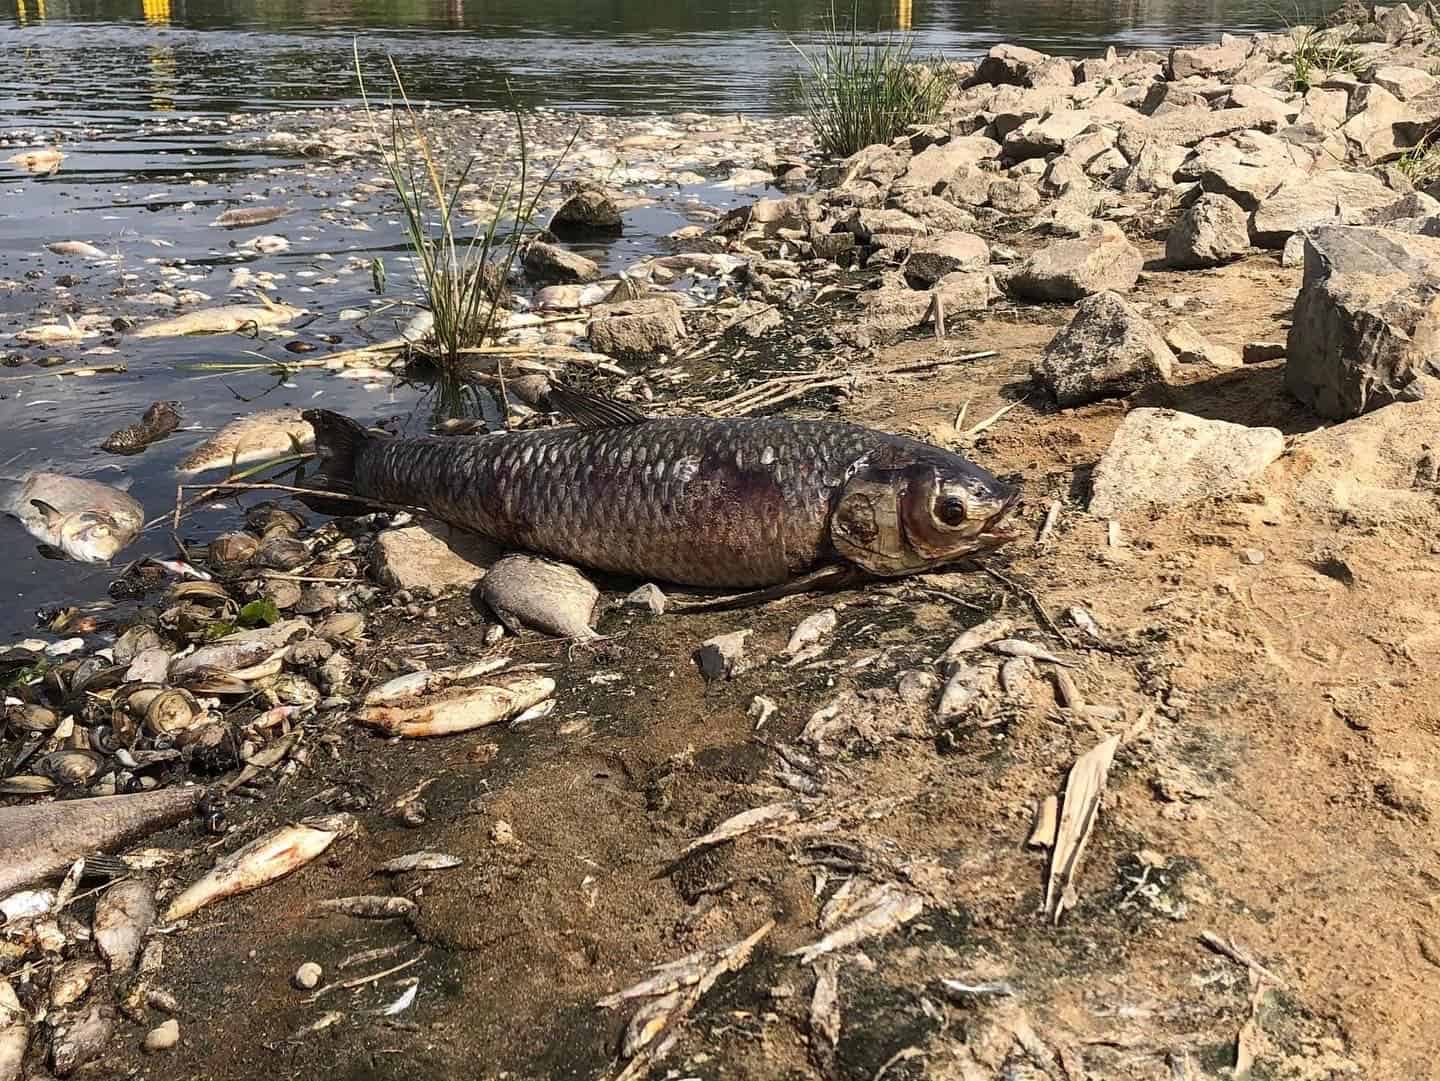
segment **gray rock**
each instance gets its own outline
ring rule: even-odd
[[[906,192],[894,201],[896,208],[923,222],[932,233],[965,232],[974,231],[976,220],[974,214],[956,205],[945,198],[927,193]]]
[[[559,637],[586,640],[597,637],[592,625],[599,594],[595,586],[576,568],[568,564],[523,554],[509,554],[494,563],[482,582],[479,592],[483,601],[512,632],[517,633],[522,625]]]
[[[994,159],[1000,152],[1000,145],[982,136],[964,136],[955,138],[943,144],[933,145],[911,158],[904,171],[895,178],[893,186],[896,191],[910,189],[933,193],[942,192],[956,173],[983,160]]]
[[[857,241],[854,233],[847,231],[816,233],[811,236],[811,243],[817,258],[838,261],[847,257],[856,247]]]
[[[1024,180],[1003,178],[994,181],[989,185],[988,199],[990,206],[1003,213],[1015,215],[1022,214],[1035,209],[1041,204],[1041,197],[1034,186]]]
[[[1297,233],[1291,235],[1286,241],[1282,251],[1281,262],[1282,267],[1290,268],[1303,266],[1305,245],[1304,234]]]
[[[1435,374],[1436,343],[1440,341],[1440,240],[1371,227],[1322,227],[1307,232],[1304,276],[1287,342],[1286,388],[1323,418],[1349,419],[1394,402],[1415,400],[1425,392],[1418,376]]]
[[[1411,118],[1411,111],[1406,104],[1379,85],[1367,85],[1358,88],[1350,97],[1349,117],[1339,130],[1352,154],[1358,161],[1366,163],[1381,162],[1397,155],[1410,144],[1397,126]]]
[[[1172,325],[1165,334],[1165,342],[1182,363],[1204,363],[1220,369],[1239,368],[1242,364],[1242,358],[1236,351],[1210,342],[1187,321],[1181,320]]]
[[[1251,108],[1219,109],[1214,110],[1201,106],[1192,106],[1121,125],[1116,145],[1132,162],[1146,142],[1164,145],[1194,146],[1205,139],[1240,131],[1255,130],[1272,133],[1282,126],[1273,114],[1265,110]]]
[[[753,632],[747,629],[716,636],[704,642],[696,652],[695,657],[703,677],[709,681],[728,680],[745,669],[745,642]]]
[[[1133,153],[1125,155],[1129,162],[1128,166],[1119,171],[1113,182],[1118,189],[1127,193],[1168,191],[1176,187],[1176,174],[1187,156],[1186,148],[1177,144],[1170,144],[1153,141],[1146,141],[1134,149]]]
[[[1261,247],[1280,249],[1292,233],[1318,225],[1355,222],[1370,211],[1392,204],[1398,195],[1373,175],[1340,169],[1331,169],[1286,184],[1259,204],[1251,220],[1252,240]]]
[[[1299,179],[1309,170],[1298,167],[1292,157],[1288,146],[1278,139],[1258,133],[1247,132],[1203,143],[1193,158],[1185,162],[1175,174],[1178,180],[1198,182],[1204,191],[1225,196],[1249,211],[1254,210],[1260,202],[1288,181]]]
[[[1367,75],[1368,81],[1381,87],[1400,101],[1405,101],[1416,98],[1440,88],[1440,81],[1429,73],[1418,68],[1399,65],[1384,65],[1373,68]]]
[[[1184,212],[1167,237],[1166,258],[1170,266],[1183,269],[1217,266],[1235,260],[1249,250],[1250,238],[1247,217],[1243,209],[1231,199],[1219,194],[1204,194]]]
[[[595,262],[577,253],[536,240],[526,248],[523,258],[523,265],[527,275],[535,281],[561,283],[598,281],[602,276],[600,268]]]
[[[994,179],[994,174],[980,169],[974,166],[967,166],[953,174],[944,193],[945,197],[962,206],[979,207],[988,203],[990,185]]]
[[[667,297],[650,297],[626,303],[597,305],[592,311],[587,333],[591,345],[599,352],[622,359],[652,359],[664,353],[672,352],[685,335],[685,325],[678,303]]]
[[[1001,44],[992,47],[987,56],[980,61],[971,83],[1032,87],[1053,86],[1075,86],[1074,70],[1070,62],[1021,46]]]
[[[945,275],[932,289],[921,291],[898,285],[888,285],[876,290],[860,294],[858,299],[862,310],[862,322],[865,327],[878,331],[902,331],[921,325],[930,313],[935,294],[941,295],[947,318],[958,312],[984,309],[998,294],[993,276],[986,270],[955,271]]]
[[[550,231],[560,237],[574,236],[581,237],[592,234],[616,235],[623,232],[623,222],[619,207],[612,196],[602,188],[586,186],[575,192],[557,209],[549,224]]]
[[[862,243],[871,243],[876,235],[911,237],[922,237],[928,234],[929,228],[922,222],[901,210],[883,208],[879,209],[863,209],[856,212],[848,226]]]
[[[1051,341],[1032,368],[1032,378],[1064,407],[1106,398],[1125,396],[1149,385],[1169,381],[1174,356],[1157,329],[1115,292],[1103,292],[1081,301],[1070,324]]]
[[[1052,195],[1061,194],[1074,184],[1087,189],[1090,185],[1087,173],[1077,159],[1071,157],[1067,153],[1056,157],[1049,164],[1040,182],[1041,190]],[[1120,159],[1124,165],[1123,155]]]
[[[385,530],[378,534],[372,553],[374,575],[380,582],[398,589],[414,589],[422,586],[437,591],[455,587],[470,587],[483,578],[487,568],[501,553],[499,548],[474,534],[428,519],[422,519],[414,524]]]
[[[667,606],[667,597],[659,587],[652,583],[646,583],[636,589],[626,596],[624,603],[627,607],[643,609],[656,616],[664,614]]]
[[[1391,203],[1369,210],[1358,215],[1356,224],[1373,225],[1387,225],[1404,222],[1409,219],[1430,218],[1440,215],[1440,201],[1423,192],[1410,192]],[[1419,232],[1423,229],[1411,229],[1400,226],[1405,232]]]
[[[1245,365],[1264,363],[1285,358],[1287,350],[1286,344],[1282,342],[1252,341],[1245,343],[1242,349],[1242,360]]]
[[[932,285],[953,271],[985,269],[990,263],[989,247],[983,239],[972,233],[960,232],[922,239],[915,242],[902,269],[908,278],[925,286]]]
[[[885,144],[873,144],[862,148],[843,160],[838,166],[821,172],[821,181],[825,186],[839,188],[848,186],[857,182],[868,181],[886,189],[906,167],[908,156],[895,148]]]
[[[1052,112],[1042,119],[1029,119],[1005,136],[1003,144],[1003,155],[1014,162],[1049,155],[1060,151],[1068,141],[1076,137],[1094,122],[1093,114],[1083,109],[1063,109]]]
[[[1015,270],[1007,284],[1015,296],[1035,300],[1073,301],[1105,291],[1128,292],[1136,283],[1143,264],[1143,257],[1118,228],[1106,222],[1104,228],[1092,235],[1054,242],[1039,250]]]
[[[1348,113],[1348,94],[1345,90],[1320,87],[1312,87],[1306,91],[1301,109],[1296,119],[1296,125],[1312,124],[1324,131],[1336,130],[1346,121]]]
[[[1138,408],[1128,412],[1093,472],[1090,513],[1103,517],[1114,517],[1129,512],[1174,507],[1244,492],[1284,450],[1284,435],[1276,428],[1252,428],[1229,422],[1202,418],[1166,409]]]
[[[1171,49],[1166,75],[1174,82],[1194,76],[1209,76],[1223,78],[1241,68],[1249,56],[1249,46],[1241,40],[1232,43]]]

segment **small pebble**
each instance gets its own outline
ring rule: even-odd
[[[657,616],[664,614],[666,606],[666,596],[654,583],[646,583],[629,594],[625,599],[626,606],[644,609]]]
[[[1265,555],[1263,551],[1253,548],[1245,548],[1241,550],[1240,555],[1243,562],[1250,565],[1261,565],[1265,560]]]
[[[293,981],[296,987],[302,990],[312,990],[318,986],[323,976],[323,971],[320,965],[314,962],[305,962],[298,967],[293,977]]]
[[[179,1025],[177,1020],[172,1018],[164,1022],[152,1030],[146,1035],[143,1045],[145,1051],[152,1053],[169,1050],[175,1047],[179,1041]]]

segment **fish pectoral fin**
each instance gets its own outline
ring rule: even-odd
[[[580,426],[588,428],[620,427],[645,423],[649,418],[633,407],[611,398],[580,390],[558,382],[552,382],[547,397],[552,409],[563,414]]]
[[[47,524],[52,524],[58,521],[64,517],[57,509],[45,501],[37,499],[31,499],[29,504],[38,510]]]

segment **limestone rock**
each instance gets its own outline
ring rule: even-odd
[[[1069,140],[1077,136],[1094,122],[1092,114],[1084,109],[1063,109],[1052,112],[1044,118],[1027,120],[1004,137],[1003,154],[1013,162],[1049,155],[1060,151]]]
[[[1172,82],[1195,76],[1210,76],[1223,78],[1243,66],[1249,54],[1248,45],[1241,40],[1231,43],[1171,49],[1167,73]]]
[[[1436,90],[1440,83],[1434,76],[1418,68],[1399,65],[1381,65],[1368,72],[1368,81],[1381,87],[1400,101],[1406,101]]]
[[[983,239],[973,233],[961,232],[921,239],[912,246],[903,270],[907,277],[928,287],[953,271],[985,269],[990,263],[989,247]]]
[[[873,330],[892,332],[904,331],[922,324],[930,313],[935,293],[941,294],[947,318],[958,312],[983,309],[999,294],[993,277],[987,269],[950,272],[938,281],[933,289],[921,291],[891,284],[859,295],[863,326]]]
[[[1103,229],[1091,235],[1055,242],[1039,250],[1016,269],[1009,281],[1010,292],[1022,298],[1045,301],[1073,301],[1105,291],[1126,292],[1134,287],[1143,265],[1143,257],[1118,228],[1106,222]]]
[[[1166,245],[1166,259],[1170,266],[1183,269],[1215,266],[1238,259],[1250,248],[1250,238],[1247,217],[1240,205],[1223,195],[1204,194],[1187,209],[1170,232]]]
[[[1349,117],[1339,130],[1354,157],[1361,162],[1373,163],[1393,158],[1410,144],[1396,126],[1410,118],[1411,112],[1407,105],[1381,86],[1367,85],[1359,88],[1350,96]]]
[[[1125,396],[1151,384],[1169,381],[1174,356],[1157,329],[1116,292],[1101,292],[1080,302],[1071,323],[1052,340],[1032,367],[1032,377],[1039,386],[1053,394],[1060,406],[1071,406],[1105,398]]]
[[[926,193],[905,192],[895,200],[895,207],[925,224],[930,233],[972,232],[977,224],[974,214],[942,197]]]
[[[1242,367],[1242,356],[1234,350],[1212,343],[1207,339],[1187,321],[1181,320],[1172,325],[1165,334],[1165,342],[1182,363],[1206,363],[1221,370]]]
[[[1000,145],[982,136],[965,136],[950,139],[947,143],[933,145],[911,158],[904,171],[895,178],[894,185],[895,190],[912,189],[933,193],[944,188],[955,174],[966,167],[999,156]]]
[[[1255,130],[1273,133],[1282,125],[1271,112],[1261,109],[1248,108],[1216,109],[1196,105],[1121,125],[1117,145],[1132,162],[1146,141],[1166,145],[1194,146],[1205,139],[1240,131]]]
[[[1292,233],[1317,225],[1354,222],[1370,211],[1394,203],[1398,194],[1373,175],[1340,169],[1331,169],[1288,183],[1260,203],[1252,216],[1251,231],[1254,242],[1261,247],[1280,249]]]
[[[696,652],[695,659],[705,680],[713,681],[732,678],[745,669],[745,643],[753,632],[745,629],[716,636],[705,641]]]
[[[1092,475],[1091,514],[1111,518],[1129,512],[1178,506],[1244,492],[1284,450],[1284,436],[1278,429],[1249,427],[1220,420],[1207,419],[1166,409],[1138,408],[1128,412]]]
[[[680,307],[674,300],[664,296],[645,298],[627,303],[598,305],[593,310],[587,334],[592,346],[599,352],[622,359],[652,359],[663,353],[673,351],[685,334],[685,327]]]
[[[536,240],[526,248],[523,258],[523,265],[527,274],[535,281],[561,283],[597,281],[601,276],[600,267],[593,261],[577,253]]]
[[[1440,350],[1440,238],[1418,236],[1375,227],[1322,227],[1307,232],[1303,286],[1297,299],[1286,348],[1286,389],[1323,418],[1348,419],[1394,402],[1414,400],[1426,393],[1419,376],[1435,374],[1434,359]]]
[[[408,590],[423,587],[436,591],[462,586],[469,587],[483,578],[487,567],[502,553],[498,547],[474,534],[428,519],[421,519],[414,524],[385,530],[378,534],[373,552],[373,570],[379,581],[395,588]]]
[[[1168,144],[1155,141],[1145,141],[1133,153],[1125,155],[1130,163],[1113,180],[1119,190],[1130,193],[1167,191],[1176,188],[1176,174],[1187,156],[1186,148],[1177,144]]]
[[[549,224],[550,231],[560,237],[582,237],[595,234],[617,235],[624,231],[620,208],[610,194],[598,187],[583,187],[570,196],[556,211]]]
[[[1074,74],[1067,61],[1060,61],[1069,71],[1068,82],[1052,57],[1033,49],[1009,44],[1000,44],[991,48],[987,56],[980,61],[970,83],[1032,87],[1050,85],[1075,85]]]
[[[1007,214],[1023,214],[1038,207],[1042,200],[1035,187],[1024,180],[1004,178],[993,181],[989,187],[988,197],[989,203],[994,209]]]
[[[876,209],[864,209],[857,211],[849,226],[862,243],[871,243],[876,235],[908,237],[922,237],[928,234],[928,228],[924,223],[900,210],[880,208]]]

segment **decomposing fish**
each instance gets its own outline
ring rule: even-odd
[[[97,851],[105,851],[180,821],[191,814],[205,792],[199,785],[159,789],[151,792],[63,801],[36,805],[0,808],[0,851],[5,854],[0,864],[0,896],[61,872],[82,857]]]
[[[106,563],[135,539],[144,523],[144,508],[134,498],[117,488],[96,481],[47,472],[33,472],[16,479],[0,489],[0,510],[16,518],[33,537],[73,560],[90,563]]]
[[[955,638],[938,659],[938,664],[941,670],[948,675],[962,660],[965,654],[981,648],[995,641],[1006,638],[1013,629],[1013,622],[1003,616],[987,620],[967,629]]]
[[[287,211],[283,208],[259,206],[236,208],[225,211],[210,223],[213,227],[230,228],[253,227],[270,223],[284,216]]]
[[[711,831],[689,843],[681,852],[678,858],[683,859],[696,852],[734,839],[759,829],[779,827],[792,824],[800,820],[805,806],[799,803],[776,803],[750,809],[732,816]]]
[[[45,323],[22,329],[16,335],[17,340],[32,344],[55,345],[82,341],[86,338],[94,336],[94,331],[89,331],[75,323],[73,319],[68,319],[62,323]]]
[[[88,242],[71,240],[48,243],[46,247],[52,254],[91,259],[105,259],[109,257],[105,251]]]
[[[555,385],[549,399],[579,422],[575,426],[474,436],[397,438],[369,432],[355,421],[327,410],[307,410],[328,486],[365,497],[425,508],[434,516],[503,544],[600,570],[703,587],[777,586],[836,563],[886,578],[911,574],[998,547],[1019,535],[1009,521],[1021,493],[965,458],[913,439],[837,422],[762,418],[646,418],[624,404]]]
[[[497,561],[488,569],[480,587],[481,597],[505,626],[515,633],[524,625],[558,637],[587,640],[598,637],[591,624],[599,597],[599,590],[573,566],[522,554],[510,554]]]
[[[314,430],[296,409],[275,409],[255,412],[228,423],[183,459],[176,468],[179,473],[191,474],[269,459],[292,452],[296,446],[306,450],[313,444]]]
[[[420,871],[428,871],[449,869],[461,866],[463,862],[461,858],[441,852],[429,851],[420,851],[390,860],[378,867],[377,872],[381,874],[394,875]]]
[[[414,705],[390,705],[366,706],[356,713],[355,720],[384,734],[404,738],[425,738],[452,734],[507,721],[551,697],[556,687],[554,679],[529,673],[513,673],[497,676],[487,684],[465,688],[441,697],[420,700]]]
[[[111,971],[122,974],[130,972],[138,959],[143,938],[153,923],[157,912],[153,887],[144,879],[126,879],[112,885],[97,901],[93,926],[93,935],[100,953],[109,964]]]
[[[395,677],[368,692],[363,701],[363,705],[372,706],[385,704],[438,691],[464,681],[490,674],[506,666],[509,662],[509,657],[495,657],[458,666],[418,671]]]
[[[51,1059],[54,1072],[61,1077],[68,1076],[99,1056],[109,1043],[114,1027],[114,1021],[109,1009],[96,1005],[82,1017],[56,1029],[51,1045]]]
[[[819,642],[835,630],[839,616],[834,608],[828,608],[807,617],[798,624],[792,633],[785,648],[787,654],[794,655]]]
[[[144,325],[131,332],[131,336],[137,338],[174,337],[198,334],[220,334],[252,329],[286,325],[304,313],[304,309],[269,301],[260,305],[229,305],[193,311],[176,317]]]
[[[0,977],[0,1081],[19,1081],[30,1035],[28,1017],[8,980]]]
[[[81,959],[76,959],[59,965],[52,975],[50,985],[50,1003],[52,1007],[61,1008],[79,1001],[87,994],[102,969],[97,962]]]
[[[175,401],[158,401],[152,403],[146,410],[139,423],[125,426],[110,434],[101,444],[101,449],[120,454],[134,454],[174,431],[179,425],[181,418],[180,403]]]
[[[43,148],[13,155],[4,161],[34,175],[49,175],[55,173],[67,155],[55,148]]]
[[[858,914],[850,921],[836,928],[819,940],[807,946],[789,952],[789,956],[797,956],[802,964],[807,964],[827,954],[873,937],[884,935],[919,915],[923,911],[924,901],[920,895],[891,882],[885,882],[875,886],[858,899],[854,909]]]
[[[324,913],[339,913],[356,918],[369,919],[384,919],[407,918],[419,911],[416,902],[404,896],[370,895],[361,895],[320,901],[314,906],[317,911]]]
[[[292,639],[308,633],[310,627],[305,620],[286,620],[264,627],[232,633],[187,655],[176,658],[170,665],[170,678],[174,681],[216,673],[244,679],[242,674],[281,655]]]
[[[272,832],[253,841],[220,860],[209,872],[174,899],[163,913],[163,922],[169,924],[185,918],[212,902],[261,887],[289,874],[317,858],[338,838],[351,834],[356,828],[355,820],[348,814],[338,814],[306,819]]]
[[[1009,657],[1026,658],[1054,664],[1065,667],[1076,667],[1073,663],[1064,660],[1040,646],[1023,639],[1010,638],[990,642],[986,645],[989,650]]]

